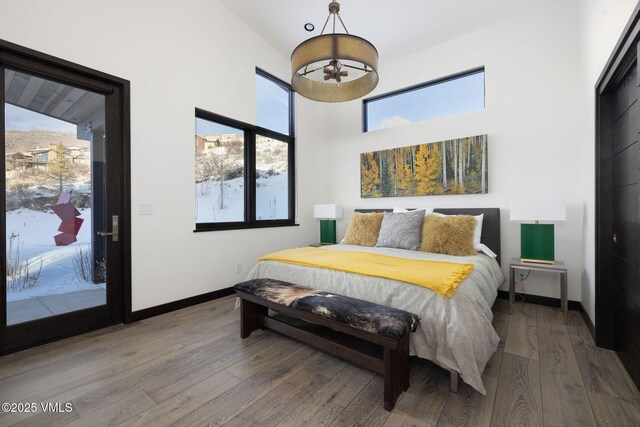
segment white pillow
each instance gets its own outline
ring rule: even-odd
[[[483,245],[486,249],[490,249],[481,243],[481,239],[483,219],[484,214],[479,214],[481,215],[473,216],[476,220],[476,226],[474,231],[473,242],[475,251],[484,252],[482,247]],[[430,214],[432,214],[441,217],[447,216],[447,215],[439,213],[434,212]],[[495,253],[493,257],[495,258]]]
[[[492,258],[497,258],[497,254],[496,254],[489,248],[485,245],[481,243],[480,245],[481,249],[480,251],[482,252],[486,255]]]
[[[393,209],[393,213],[406,213],[411,211],[401,207],[394,207]],[[422,210],[424,211],[424,215],[426,216],[433,213],[434,208],[419,208],[415,210]]]

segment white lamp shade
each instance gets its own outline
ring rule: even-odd
[[[513,221],[566,221],[566,207],[564,202],[561,198],[555,197],[548,198],[520,200],[515,200],[511,202],[510,211],[510,219]]]
[[[319,204],[314,206],[314,218],[323,219],[333,219],[342,218],[343,211],[341,206],[336,204]]]

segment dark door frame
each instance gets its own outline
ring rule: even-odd
[[[109,162],[116,162],[115,166],[122,177],[122,191],[111,195],[117,198],[120,208],[120,240],[118,244],[122,255],[122,261],[116,264],[122,282],[120,300],[122,304],[115,304],[116,317],[110,319],[109,324],[132,322],[131,285],[131,248],[130,153],[130,83],[126,80],[83,66],[64,60],[0,39],[0,62],[9,62],[11,66],[25,69],[32,73],[37,74],[40,68],[44,77],[50,79],[71,80],[76,86],[103,93],[111,93],[117,95],[110,98],[112,105],[122,115],[110,117],[119,123],[117,136],[121,140],[122,150],[116,154],[118,158],[110,158]],[[28,345],[10,346],[7,350],[5,341],[6,315],[0,319],[0,354],[90,331],[106,325],[105,319],[91,319],[90,308],[77,312],[79,322],[86,322],[86,327],[80,327],[70,332],[62,330],[57,332],[54,337]],[[0,293],[0,302],[3,313],[6,309],[6,294],[3,289]],[[0,120],[0,134],[5,135],[4,120]],[[0,101],[4,106],[4,91],[0,92]],[[0,176],[4,185],[4,171]],[[4,222],[4,213],[0,218]],[[30,330],[26,327],[25,334]]]
[[[595,274],[596,278],[595,289],[595,310],[596,314],[595,325],[595,340],[597,346],[611,349],[615,349],[613,311],[610,280],[612,253],[611,245],[612,233],[612,208],[611,181],[612,163],[607,160],[604,130],[600,128],[600,122],[608,113],[606,104],[600,100],[607,95],[609,90],[615,87],[637,61],[637,45],[640,38],[640,2],[633,13],[606,64],[595,86],[595,161],[596,188],[595,203]]]

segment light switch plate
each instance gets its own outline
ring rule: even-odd
[[[139,204],[139,214],[142,215],[152,215],[153,213],[153,204],[149,202],[143,202]]]

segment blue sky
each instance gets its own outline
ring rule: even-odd
[[[203,136],[209,135],[228,134],[238,134],[242,135],[244,133],[242,130],[213,122],[204,119],[196,118],[196,134]]]
[[[386,127],[385,123],[393,122],[398,123],[415,122],[485,108],[484,73],[477,73],[468,76],[393,96],[368,103],[368,130],[372,131]]]
[[[283,88],[269,80],[257,74],[256,75],[256,125],[288,135],[289,133],[289,93]]]
[[[49,130],[76,134],[76,125],[41,114],[33,112],[29,110],[6,103],[5,104],[5,127],[6,131]]]

